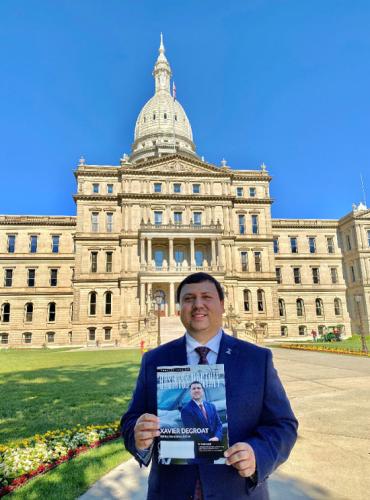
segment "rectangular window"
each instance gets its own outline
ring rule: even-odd
[[[254,187],[250,187],[249,190],[249,196],[251,197],[255,197],[256,195],[256,188]]]
[[[30,252],[32,253],[36,253],[37,251],[37,247],[38,239],[37,235],[31,235],[30,238]]]
[[[243,187],[237,187],[236,191],[237,197],[243,197]]]
[[[181,193],[181,184],[179,183],[174,183],[173,186],[173,192],[176,193]]]
[[[154,214],[154,224],[156,225],[160,225],[162,224],[162,220],[163,212],[159,211],[155,211]]]
[[[55,322],[56,318],[56,306],[55,302],[51,302],[50,304],[49,302],[49,308],[48,321],[51,322]]]
[[[32,333],[26,332],[28,333],[24,333],[23,336],[24,343],[28,344],[32,343]]]
[[[338,277],[337,268],[331,268],[331,280],[333,284],[336,284],[338,281]]]
[[[296,284],[300,284],[301,282],[301,277],[300,268],[293,268],[294,283]]]
[[[278,238],[274,238],[273,240],[273,244],[274,254],[278,254],[279,252],[279,242]]]
[[[36,270],[34,269],[28,269],[27,285],[30,287],[34,287],[35,285],[35,276]]]
[[[276,279],[278,284],[281,284],[282,282],[281,273],[281,269],[280,267],[276,267],[275,269],[276,275]]]
[[[246,251],[242,251],[241,254],[241,268],[242,272],[247,272],[248,270],[248,254]]]
[[[113,232],[113,213],[109,212],[107,212],[106,215],[106,231],[109,232]]]
[[[316,238],[314,237],[309,237],[309,252],[312,254],[316,253]]]
[[[334,241],[333,237],[327,237],[327,249],[329,254],[333,254],[334,252]]]
[[[174,212],[174,223],[178,225],[182,224],[182,212]]]
[[[47,335],[47,342],[50,343],[54,343],[55,339],[55,333],[53,332],[48,332]]]
[[[255,271],[258,272],[262,272],[262,271],[261,252],[257,251],[259,252],[254,252],[255,267]]]
[[[238,217],[239,230],[239,234],[245,234],[245,215],[239,214]]]
[[[107,194],[113,194],[113,184],[107,184]]]
[[[91,253],[91,271],[92,273],[96,273],[97,271],[97,264],[98,252],[94,251],[92,252]]]
[[[57,283],[58,269],[50,269],[50,286],[57,286]]]
[[[110,252],[106,252],[106,272],[112,272],[112,260],[113,252],[109,251]]]
[[[200,184],[193,184],[192,186],[192,190],[193,194],[199,194],[200,192]]]
[[[154,183],[154,193],[161,193],[162,191],[162,184],[160,183]]]
[[[351,244],[351,242],[350,235],[348,235],[346,236],[347,246],[347,250],[350,251],[352,249]]]
[[[97,194],[98,192],[99,194],[100,187],[99,183],[93,183],[93,193]]]
[[[11,287],[12,285],[13,273],[13,269],[5,269],[4,278],[4,286],[7,287]]]
[[[95,336],[96,328],[89,328],[88,331],[89,341],[95,341]]]
[[[104,339],[107,341],[111,340],[111,328],[109,327],[105,327],[104,330]]]
[[[59,253],[59,243],[60,239],[59,235],[52,235],[52,253]]]
[[[318,284],[320,283],[319,268],[315,267],[313,267],[312,270],[312,279],[314,284]]]
[[[301,325],[297,328],[299,328],[299,334],[300,336],[304,336],[306,333],[306,327],[302,325]]]
[[[15,251],[15,246],[16,236],[14,235],[8,235],[7,248],[8,253],[14,253]]]
[[[91,231],[94,232],[98,232],[99,230],[99,213],[97,212],[92,212],[91,217]]]
[[[194,212],[193,215],[194,225],[196,225],[200,226],[202,223],[202,213],[200,212]]]
[[[353,282],[357,281],[356,280],[356,278],[354,266],[350,266],[351,274],[352,283]]]
[[[290,239],[291,253],[298,253],[297,237],[291,237]]]
[[[258,215],[253,215],[251,216],[252,222],[252,234],[258,234],[259,232]]]

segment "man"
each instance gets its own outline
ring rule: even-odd
[[[224,500],[269,499],[266,480],[277,467],[287,459],[296,440],[298,424],[272,362],[271,350],[258,347],[225,334],[222,330],[222,315],[224,311],[224,300],[223,291],[218,281],[206,273],[195,273],[184,279],[177,289],[177,300],[181,308],[181,320],[186,329],[185,337],[163,345],[144,355],[133,398],[127,412],[122,418],[122,431],[126,448],[134,455],[141,465],[147,465],[152,458],[147,500]],[[159,419],[155,414],[157,410],[156,393],[156,366],[217,363],[224,364],[229,437],[230,447],[225,453],[226,465],[203,464],[181,465],[159,465],[156,441],[159,435]]]
[[[208,433],[197,434],[196,439],[203,441],[222,441],[222,423],[217,412],[215,405],[204,400],[204,389],[202,384],[197,381],[193,381],[190,385],[190,392],[191,400],[184,407],[181,412],[181,417],[184,427],[191,428],[208,428]]]

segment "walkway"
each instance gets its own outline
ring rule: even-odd
[[[323,353],[293,351],[275,348],[273,352],[276,365],[300,423],[299,438],[290,458],[270,479],[271,500],[294,500],[303,499],[328,500],[367,500],[370,489],[370,359]],[[116,468],[94,485],[81,499],[86,500],[100,499],[109,500],[145,500],[147,470],[139,468],[133,459]]]

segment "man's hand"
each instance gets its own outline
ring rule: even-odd
[[[256,469],[256,464],[255,455],[253,449],[249,444],[242,442],[238,442],[225,451],[224,455],[227,459],[226,464],[231,465],[237,469],[240,476],[245,477],[250,477],[255,473]]]
[[[159,426],[159,418],[155,415],[146,413],[140,416],[137,420],[134,429],[135,443],[136,449],[141,450],[148,448],[153,444],[154,438],[160,435]]]

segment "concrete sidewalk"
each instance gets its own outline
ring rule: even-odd
[[[275,363],[290,399],[294,411],[300,423],[298,440],[289,460],[278,469],[269,479],[270,500],[296,500],[300,499],[327,500],[365,500],[369,499],[370,483],[370,400],[369,396],[370,378],[370,359],[334,354],[277,349],[273,349]],[[95,484],[80,498],[84,500],[145,500],[146,496],[148,469],[142,468],[132,459],[116,468]]]

